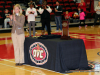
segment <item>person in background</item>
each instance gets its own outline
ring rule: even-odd
[[[81,10],[81,8],[78,8],[78,16],[80,14]]]
[[[29,31],[29,35],[30,33],[29,37],[31,37],[31,24],[33,27],[33,36],[35,36],[35,17],[37,16],[37,12],[35,8],[33,8],[33,4],[30,4],[30,5],[29,9],[28,7],[26,11],[26,15],[28,18]]]
[[[35,9],[36,8],[38,7],[35,2],[35,1],[30,0],[29,4],[28,2],[29,7],[32,3],[33,4]]]
[[[80,18],[80,22],[79,29],[81,29],[81,22],[83,22],[84,23],[84,27],[85,25],[85,14],[82,8],[80,15],[79,14]]]
[[[100,26],[100,1],[99,1],[97,6],[95,8],[96,13],[94,23],[93,28],[94,26],[95,24],[96,26],[96,21],[97,21],[99,17],[99,28]]]
[[[47,32],[47,26],[45,24],[45,29]],[[50,32],[51,30],[51,24],[50,26]]]
[[[41,15],[41,19],[42,25],[42,35],[46,34],[45,33],[45,29],[44,31],[45,25],[47,26],[48,35],[51,35],[50,24],[50,13],[52,12],[52,8],[51,10],[50,6],[48,6],[46,1],[45,0],[41,9],[40,7],[38,11]]]
[[[75,22],[79,22],[79,14],[76,12],[74,12],[73,17],[75,20]]]
[[[68,11],[66,11],[65,16],[66,21],[67,20],[70,19],[70,15]]]
[[[7,22],[11,21],[10,20],[10,15],[9,17],[10,13],[9,14],[8,9],[5,9],[5,13],[3,14],[4,22],[4,28],[7,28]]]
[[[45,1],[43,0],[39,0],[39,4],[42,5],[42,3]]]
[[[77,20],[75,21],[79,22],[79,17],[81,10],[82,9],[78,8],[78,11],[74,13],[75,17],[77,15],[76,19],[77,17]],[[77,14],[77,13],[78,13],[79,14]]]
[[[78,6],[81,10],[82,8],[85,13],[86,15],[86,2],[85,4],[84,0],[81,0],[81,1]]]
[[[14,49],[15,60],[16,66],[22,66],[25,61],[24,60],[24,43],[25,37],[24,30],[24,26],[23,28],[25,21],[25,17],[22,13],[22,9],[20,5],[18,4],[16,4],[13,9],[13,15],[10,15],[10,22],[9,23],[12,27],[12,38]]]
[[[56,5],[57,5],[55,8],[55,20],[57,28],[56,27],[56,31],[57,33],[60,27],[60,31],[62,31],[62,22],[61,18],[62,10],[62,6],[60,6],[60,2],[58,1],[56,1]],[[60,25],[60,26],[59,27],[59,25]]]

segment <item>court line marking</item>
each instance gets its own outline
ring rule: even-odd
[[[2,65],[14,68],[26,71],[33,73],[38,73],[40,75],[42,74],[41,73],[33,71],[27,70],[22,68],[16,67],[9,65],[4,64],[0,63]],[[43,74],[41,75],[46,75],[47,74]]]
[[[47,69],[39,67],[29,65],[25,64],[23,65],[27,66],[32,67],[44,70],[56,73],[65,75],[69,75],[70,74],[65,74],[58,72]],[[15,63],[15,62],[5,59],[2,59],[0,58],[2,60],[10,62]]]

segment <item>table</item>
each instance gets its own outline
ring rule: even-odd
[[[44,68],[58,72],[65,73],[65,71],[74,70],[76,69],[85,70],[89,69],[88,64],[86,52],[83,40],[81,39],[64,40],[60,40],[60,38],[50,39],[40,39],[32,38],[26,37],[28,38],[25,38],[24,50],[25,54],[25,64],[29,64],[30,65]]]

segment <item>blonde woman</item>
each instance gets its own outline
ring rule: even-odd
[[[16,65],[16,66],[20,65],[19,66],[23,65],[24,61],[24,42],[25,38],[23,25],[24,25],[25,20],[25,16],[23,15],[22,14],[22,10],[20,5],[18,4],[16,4],[13,9],[13,15],[10,15],[10,22],[9,22],[12,27],[12,39],[14,48],[14,52]]]

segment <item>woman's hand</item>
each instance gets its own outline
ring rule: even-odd
[[[12,21],[12,15],[9,15],[9,17]]]
[[[14,16],[14,21],[16,21],[15,14]]]

